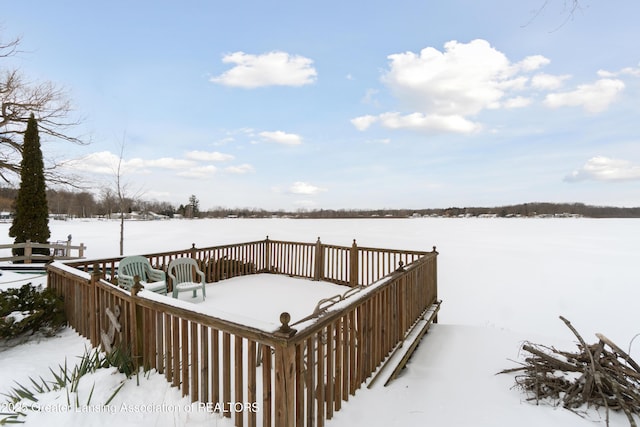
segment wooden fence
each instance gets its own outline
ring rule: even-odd
[[[291,325],[287,313],[282,313],[280,329],[264,330],[196,312],[170,298],[151,293],[131,294],[111,284],[117,269],[118,259],[54,263],[48,266],[49,286],[64,297],[69,324],[96,346],[128,348],[142,367],[160,372],[194,402],[198,401],[234,420],[236,426],[322,426],[372,375],[385,359],[403,340],[407,332],[437,301],[437,252],[406,251],[358,247],[356,243],[348,247],[309,243],[275,241],[267,239],[263,241],[213,247],[146,255],[156,267],[165,267],[174,257],[189,256],[196,258],[204,268],[209,282],[239,275],[267,272],[327,281],[346,285],[344,293],[318,304],[315,312],[301,322]]]
[[[37,243],[27,240],[26,242],[14,244],[4,244],[0,245],[0,250],[5,249],[23,249],[23,255],[19,256],[4,257],[0,257],[0,261],[4,261],[21,262],[25,264],[30,264],[34,262],[44,263],[54,260],[68,260],[82,258],[84,257],[84,251],[87,249],[82,242],[79,246],[71,245],[71,240],[49,243]],[[47,249],[49,254],[43,254],[33,253],[33,249]],[[73,251],[77,251],[77,255],[73,255]]]

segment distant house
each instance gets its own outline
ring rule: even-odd
[[[66,214],[62,214],[58,213],[56,214],[50,214],[49,217],[50,218],[54,220],[61,220],[65,221],[68,220],[69,216]]]
[[[147,215],[147,219],[157,220],[161,220],[168,219],[170,218],[166,215],[158,214],[154,212],[148,212]]]
[[[169,217],[165,215],[156,214],[156,213],[150,211],[144,212],[140,212],[134,211],[127,215],[126,217],[127,219],[136,220],[154,220],[169,219]]]

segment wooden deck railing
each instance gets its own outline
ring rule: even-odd
[[[213,247],[146,255],[156,267],[162,267],[175,257],[190,256],[199,260],[206,270],[208,280],[220,280],[238,275],[267,272],[339,283],[350,287],[315,313],[291,326],[286,314],[281,315],[282,326],[278,329],[250,327],[229,319],[213,317],[189,309],[190,304],[151,293],[131,294],[111,284],[119,259],[77,261],[51,264],[48,269],[50,287],[64,297],[69,324],[95,345],[128,347],[141,366],[156,369],[193,401],[199,401],[233,419],[236,426],[322,426],[372,375],[393,349],[401,343],[409,329],[437,300],[437,252],[405,251],[358,247],[355,243],[348,247],[309,243],[273,241],[268,239],[263,241]]]
[[[44,243],[38,243],[28,240],[24,243],[4,244],[0,244],[0,250],[5,249],[23,249],[23,255],[6,257],[0,257],[0,262],[4,261],[21,262],[25,264],[30,264],[34,262],[38,262],[43,263],[54,260],[68,260],[82,258],[84,257],[84,251],[87,249],[82,242],[80,245],[71,245],[71,240],[62,242]],[[49,254],[43,254],[33,253],[33,249],[47,249]],[[73,254],[75,250],[77,255]]]

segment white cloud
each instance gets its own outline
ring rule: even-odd
[[[259,133],[261,137],[269,142],[273,142],[286,145],[299,145],[302,143],[302,139],[300,135],[288,133],[281,131],[264,131]]]
[[[180,169],[190,167],[194,164],[192,161],[184,159],[168,158],[162,158],[158,159],[153,159],[149,160],[139,159],[132,159],[127,163],[131,165],[134,161],[141,168],[148,167],[152,168],[169,169]]]
[[[297,182],[293,183],[289,189],[289,192],[295,194],[300,194],[311,195],[326,191],[328,190],[305,182]]]
[[[119,157],[112,153],[107,151],[92,153],[79,159],[66,161],[65,163],[65,167],[75,170],[82,171],[89,171],[98,174],[106,174],[113,175],[117,172]]]
[[[480,130],[481,125],[466,119],[460,115],[426,115],[417,112],[405,115],[395,112],[382,113],[379,117],[380,123],[385,127],[391,129],[397,129],[406,128],[416,130],[444,132],[465,133],[472,133]]]
[[[207,165],[205,166],[195,167],[187,169],[177,173],[178,176],[186,178],[196,179],[200,179],[209,177],[217,172],[217,168],[212,165]]]
[[[70,160],[65,163],[66,167],[71,169],[105,175],[113,175],[117,174],[119,162],[121,174],[147,174],[151,168],[162,169],[171,169],[175,170],[190,167],[194,164],[191,160],[179,159],[167,157],[156,159],[144,159],[140,158],[122,159],[118,156],[108,151],[103,151],[90,154],[77,160]]]
[[[574,171],[564,179],[567,181],[574,181],[591,180],[608,181],[640,180],[640,165],[634,165],[630,162],[626,160],[614,159],[603,156],[597,156],[588,160],[582,168]]]
[[[396,96],[402,107],[412,112],[407,113],[389,112],[376,116],[366,115],[354,118],[350,122],[359,130],[364,131],[377,122],[390,129],[410,129],[429,132],[447,132],[468,134],[478,131],[483,127],[471,118],[486,109],[513,108],[529,105],[532,101],[528,97],[520,96],[513,93],[527,90],[530,79],[526,74],[547,65],[550,61],[542,55],[533,55],[513,64],[504,54],[493,47],[485,40],[477,39],[467,43],[448,41],[442,51],[429,46],[418,53],[408,52],[389,55],[389,70],[383,75],[382,80]],[[369,99],[368,93],[364,99]]]
[[[573,91],[548,94],[544,100],[545,105],[551,108],[556,108],[566,106],[574,106],[581,107],[586,111],[592,113],[597,113],[606,110],[624,88],[625,84],[621,80],[604,78],[592,84],[588,84],[580,85]]]
[[[350,121],[358,130],[363,131],[367,130],[374,123],[378,122],[385,128],[394,130],[399,129],[409,129],[418,131],[433,132],[445,132],[469,134],[481,130],[481,125],[473,122],[459,115],[440,115],[434,114],[428,115],[418,112],[403,115],[398,112],[387,112],[376,116],[368,115],[355,118]]]
[[[65,162],[65,167],[82,172],[89,172],[92,174],[109,175],[116,176],[118,169],[118,165],[120,162],[120,173],[124,175],[131,174],[147,174],[151,173],[152,169],[161,169],[178,171],[177,175],[186,177],[201,176],[215,171],[215,167],[211,166],[196,167],[197,163],[192,158],[200,160],[214,160],[217,156],[210,156],[205,159],[198,157],[197,153],[203,152],[194,151],[187,153],[187,159],[164,157],[156,159],[145,159],[141,158],[121,159],[119,156],[108,151],[103,151],[90,154],[82,158]],[[217,160],[226,160],[225,154]]]
[[[572,77],[569,75],[558,75],[558,76],[545,73],[538,73],[532,77],[531,81],[531,85],[534,89],[543,90],[556,90],[563,86],[564,81],[569,79]]]
[[[389,86],[403,104],[425,114],[452,115],[466,116],[475,114],[501,100],[505,94],[505,90],[512,86],[521,87],[524,80],[516,74],[520,69],[535,69],[544,63],[543,57],[537,56],[518,64],[511,64],[506,56],[494,48],[485,40],[477,39],[465,44],[454,41],[446,42],[442,52],[432,47],[425,48],[418,54],[411,52],[390,55],[390,69],[383,77],[383,81]]]
[[[391,112],[375,115],[363,115],[350,120],[354,127],[363,132],[377,123],[391,129],[408,129],[430,132],[472,133],[482,128],[476,116],[486,110],[522,108],[532,105],[541,91],[546,107],[579,106],[589,113],[601,112],[608,108],[625,86],[621,80],[615,78],[617,74],[640,75],[640,68],[626,68],[614,73],[599,71],[600,78],[594,83],[577,86],[574,90],[553,93],[549,91],[558,91],[571,76],[550,74],[539,71],[551,61],[542,55],[531,55],[518,62],[513,62],[503,53],[492,46],[485,40],[477,39],[465,44],[454,40],[445,43],[442,51],[429,46],[417,53],[413,52],[396,53],[388,56],[389,64],[381,79],[398,101],[400,112]],[[372,95],[368,91],[363,100],[369,101]]]
[[[626,67],[617,72],[613,72],[605,70],[598,70],[597,75],[602,78],[613,78],[622,75],[628,75],[638,77],[640,77],[640,66],[636,67]]]
[[[640,66],[634,68],[630,67],[623,68],[620,72],[622,74],[631,75],[636,77],[640,77]]]
[[[613,72],[606,70],[598,70],[596,74],[601,78],[613,78],[617,77],[619,73],[617,72]]]
[[[536,70],[550,63],[549,59],[541,55],[533,55],[527,57],[523,60],[516,64],[516,69],[528,72]]]
[[[254,170],[254,168],[249,164],[241,164],[243,165],[231,166],[225,168],[225,171],[229,173],[236,174],[243,174],[251,172],[255,171]]]
[[[527,106],[531,104],[533,99],[520,96],[519,96],[505,100],[503,104],[504,108],[510,109],[515,108],[522,108]]]
[[[358,130],[363,131],[367,129],[379,119],[375,116],[371,115],[364,115],[366,116],[362,116],[351,119],[351,122]]]
[[[195,150],[194,151],[190,151],[185,154],[186,158],[198,161],[212,161],[221,162],[231,160],[235,157],[233,155],[225,154],[216,151],[212,152],[208,152]]]
[[[279,51],[274,51],[259,55],[253,55],[239,51],[223,56],[222,62],[228,64],[236,64],[233,68],[216,77],[212,77],[210,81],[232,87],[253,88],[268,86],[301,86],[316,82],[317,74],[311,59],[302,56],[294,55]]]

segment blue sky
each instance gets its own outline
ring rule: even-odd
[[[114,185],[115,165],[123,148],[122,177],[131,195],[181,204],[195,193],[204,209],[220,206],[274,209],[411,208],[462,206],[492,206],[533,201],[580,202],[599,205],[640,206],[640,53],[638,21],[640,5],[634,1],[581,0],[581,9],[569,16],[565,0],[487,1],[459,0],[436,2],[402,0],[357,2],[251,1],[113,1],[96,4],[77,0],[52,2],[25,0],[5,6],[0,21],[2,39],[22,36],[22,54],[5,62],[19,67],[31,80],[50,80],[66,89],[83,124],[71,132],[92,141],[84,147],[43,140],[44,155],[69,161],[67,167],[95,187]]]

